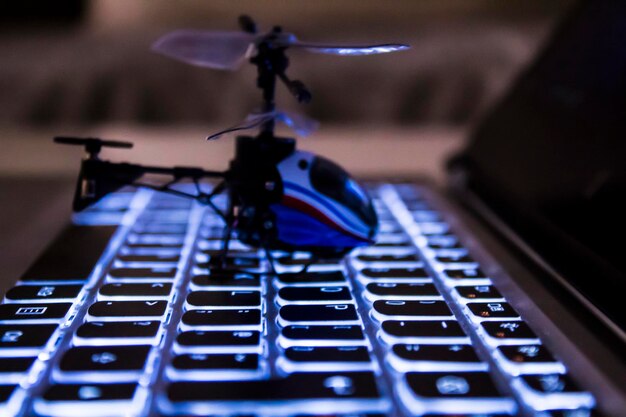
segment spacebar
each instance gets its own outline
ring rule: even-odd
[[[170,411],[200,414],[204,413],[257,412],[280,414],[293,411],[294,402],[306,401],[314,405],[316,412],[331,413],[340,410],[344,412],[358,412],[371,411],[384,412],[388,407],[388,401],[380,397],[374,373],[369,372],[347,372],[343,373],[294,373],[282,379],[247,381],[191,382],[174,382],[169,385],[167,394],[171,407]]]

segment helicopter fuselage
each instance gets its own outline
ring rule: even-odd
[[[237,138],[236,156],[231,165],[227,179],[233,216],[233,228],[239,240],[252,246],[289,251],[307,251],[322,257],[339,256],[356,247],[371,244],[377,231],[378,223],[371,201],[357,183],[341,168],[329,160],[308,152],[296,150],[294,139],[274,138],[270,140],[241,136]]]

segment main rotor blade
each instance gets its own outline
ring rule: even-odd
[[[298,113],[291,112],[285,111],[278,111],[275,116],[276,120],[283,123],[290,128],[299,135],[305,137],[309,136],[320,127],[318,121]]]
[[[254,43],[258,36],[254,34],[234,31],[211,31],[189,30],[177,30],[164,35],[152,44],[152,50],[172,58],[192,65],[209,68],[225,70],[237,70],[250,49],[254,47]]]
[[[282,123],[293,130],[297,134],[304,137],[311,135],[319,126],[319,122],[298,113],[279,111],[260,113],[250,113],[242,123],[231,127],[210,135],[205,139],[210,140],[219,139],[222,135],[239,131],[252,129],[259,127],[266,122],[272,120]]]
[[[410,48],[410,46],[405,44],[379,44],[355,46],[356,45],[331,45],[311,43],[306,43],[295,41],[289,44],[290,47],[304,48],[309,52],[345,56],[355,56],[379,54],[396,52],[405,50]]]

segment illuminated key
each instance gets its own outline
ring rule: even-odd
[[[220,330],[231,327],[240,330],[260,330],[262,325],[261,309],[213,309],[209,310],[205,309],[196,309],[188,311],[183,315],[182,320],[183,328],[202,330]]]
[[[220,271],[220,272],[207,275],[195,275],[192,279],[192,287],[199,289],[209,289],[211,288],[220,289],[232,287],[237,288],[243,287],[248,288],[257,288],[261,287],[261,277],[257,274],[235,271],[228,272],[226,271]]]
[[[63,354],[58,369],[54,369],[54,375],[57,380],[70,381],[85,381],[100,382],[104,379],[111,382],[136,381],[139,373],[145,365],[151,346],[141,345],[137,346],[104,346],[82,347],[73,347]]]
[[[280,308],[279,315],[279,322],[284,326],[291,324],[350,324],[353,322],[358,321],[358,317],[355,306],[351,304],[330,304],[328,305],[287,305]]]
[[[400,391],[400,395],[403,402],[413,413],[418,414],[426,412],[451,413],[461,413],[471,410],[475,413],[513,413],[516,409],[516,404],[511,398],[501,396],[493,383],[489,374],[485,372],[410,372],[405,375]]]
[[[157,336],[161,323],[158,321],[90,321],[82,324],[77,330],[74,340],[74,344],[79,345],[125,345],[148,344],[153,344],[157,342]]]
[[[450,320],[432,321],[403,321],[387,320],[382,323],[380,334],[383,340],[390,344],[401,343],[468,343],[469,339],[457,321]]]
[[[456,286],[455,290],[459,295],[461,297],[467,300],[472,300],[476,299],[480,300],[485,299],[502,299],[502,296],[496,288],[492,285],[477,285],[473,286]]]
[[[19,352],[23,354],[31,353],[36,354],[38,350],[44,346],[58,327],[56,324],[18,324],[14,325],[0,325],[0,356],[12,356]]]
[[[109,271],[109,276],[116,279],[144,279],[148,280],[161,279],[173,279],[177,272],[177,267],[165,267],[143,268],[128,268],[114,268]]]
[[[307,407],[315,412],[332,414],[339,410],[343,413],[366,412],[386,412],[390,405],[388,400],[381,397],[377,387],[375,374],[368,372],[342,372],[330,373],[322,373],[292,374],[285,378],[255,381],[183,382],[175,382],[170,384],[167,390],[167,400],[159,403],[162,413],[188,413],[192,410],[199,414],[263,413],[269,415],[280,415],[287,414],[302,406],[302,401],[306,400]]]
[[[194,352],[203,353],[207,352],[218,353],[229,353],[236,352],[255,353],[260,353],[262,349],[260,331],[188,331],[180,333],[177,337],[174,349],[178,352]]]
[[[420,279],[429,278],[429,276],[425,269],[420,267],[404,268],[390,268],[383,267],[379,268],[365,268],[359,272],[366,279],[400,279],[398,280],[407,279]]]
[[[352,300],[352,296],[349,288],[344,286],[310,287],[300,286],[302,287],[283,287],[278,292],[278,300],[279,304],[296,303],[307,303],[344,302],[348,302]]]
[[[455,236],[451,235],[442,235],[440,236],[432,236],[427,238],[427,244],[430,248],[435,249],[457,249],[462,247],[458,240]]]
[[[392,347],[392,351],[388,356],[388,360],[398,372],[417,371],[472,371],[487,370],[487,364],[482,362],[476,354],[472,346],[465,344],[440,345],[420,344],[397,344]]]
[[[151,300],[149,301],[103,301],[95,303],[89,307],[88,314],[93,317],[103,320],[110,321],[126,320],[135,321],[139,318],[151,318],[163,316],[167,305],[167,301]]]
[[[173,379],[196,380],[238,380],[257,377],[260,375],[261,371],[259,355],[250,353],[220,354],[195,353],[179,355],[174,357],[170,366],[167,371],[169,377]]]
[[[325,325],[291,325],[283,328],[280,333],[279,340],[280,345],[285,348],[293,346],[347,346],[365,343],[364,335],[361,326],[357,325],[337,325],[333,326]]]
[[[53,302],[70,301],[76,298],[79,294],[82,288],[82,285],[63,285],[51,284],[49,285],[21,285],[11,288],[5,295],[6,299],[13,302],[40,301],[47,300]]]
[[[261,293],[258,291],[195,291],[188,294],[186,302],[186,305],[191,308],[202,307],[259,307],[261,304]]]
[[[0,304],[0,321],[38,322],[60,322],[66,315],[72,305],[71,303],[55,303],[43,304],[39,303],[35,304],[12,303],[10,304]]]
[[[392,299],[403,299],[408,300],[426,298],[440,297],[440,293],[432,283],[369,283],[366,287],[365,295],[369,300],[373,302],[377,300]]]
[[[539,341],[536,335],[524,321],[486,321],[481,323],[480,324],[481,328],[489,337],[493,343],[510,344],[531,343],[535,343]]]
[[[29,370],[36,359],[34,356],[28,356],[26,357],[0,357],[0,380],[6,383],[19,383],[24,377]]]
[[[342,271],[324,271],[322,272],[290,273],[283,273],[279,274],[276,281],[278,286],[281,287],[286,285],[307,286],[316,285],[329,286],[346,284],[346,279]]]
[[[62,417],[83,417],[87,415],[95,417],[103,417],[113,415],[138,414],[143,404],[133,404],[133,399],[137,387],[137,383],[85,383],[83,384],[54,384],[47,388],[41,398],[37,398],[34,403],[35,410],[38,414]]]
[[[287,359],[294,362],[370,362],[369,352],[365,346],[345,346],[343,347],[292,347],[285,350],[284,354]]]
[[[286,349],[283,356],[279,358],[278,365],[287,373],[302,371],[303,372],[322,372],[345,371],[372,370],[372,365],[367,347],[363,346],[348,346],[334,347],[326,346],[322,347],[306,346],[291,347]]]
[[[514,375],[518,375],[522,373],[565,373],[565,366],[556,360],[544,345],[532,344],[530,345],[507,345],[498,347],[498,352],[501,359],[501,366],[508,372]]]
[[[374,302],[372,314],[377,320],[382,321],[389,319],[417,319],[422,318],[430,320],[438,318],[451,318],[453,315],[446,303],[442,301],[425,300],[419,301],[389,300],[379,300]]]
[[[534,408],[538,410],[545,410],[563,408],[589,408],[595,405],[594,397],[591,394],[580,389],[576,383],[566,374],[555,374],[540,374],[522,375],[515,385],[515,387],[523,391],[523,395],[524,401],[528,403]]]
[[[503,318],[512,319],[519,318],[519,315],[507,302],[499,302],[477,303],[469,303],[465,306],[472,312],[474,317],[482,319],[494,319]]]
[[[101,287],[98,294],[99,299],[108,299],[125,298],[127,299],[144,297],[142,298],[158,297],[159,299],[169,297],[172,287],[172,283],[164,283],[158,282],[156,283],[118,283],[106,284]]]
[[[416,262],[420,261],[418,255],[414,253],[406,253],[402,254],[362,254],[357,256],[357,260],[364,262],[388,262],[392,263],[409,262]]]
[[[128,254],[124,255],[119,255],[116,260],[126,263],[177,263],[180,259],[180,255],[170,254]]]

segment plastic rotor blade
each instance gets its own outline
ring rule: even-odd
[[[207,137],[207,140],[212,140],[219,139],[222,135],[239,131],[252,129],[260,126],[271,119],[284,124],[290,128],[299,135],[304,137],[308,136],[318,129],[319,125],[318,121],[297,113],[282,111],[273,111],[275,112],[257,113],[252,113],[247,116],[243,123],[223,130]]]
[[[345,56],[355,56],[379,54],[396,52],[405,50],[410,48],[410,46],[405,44],[378,44],[357,46],[353,45],[330,45],[310,43],[304,43],[297,41],[290,43],[290,47],[305,48],[308,52]]]
[[[253,46],[258,35],[243,32],[231,31],[176,30],[163,36],[153,43],[152,50],[172,58],[192,65],[209,68],[227,70],[237,70]]]
[[[261,126],[265,122],[274,118],[270,116],[266,116],[265,118],[255,118],[251,120],[248,118],[241,124],[228,128],[213,134],[207,136],[206,140],[214,140],[218,139],[225,134],[231,133],[239,131],[252,129]]]
[[[276,112],[275,117],[277,121],[281,122],[290,128],[299,135],[306,137],[311,135],[315,131],[319,128],[319,123],[318,121],[300,114],[291,112],[283,111]]]

